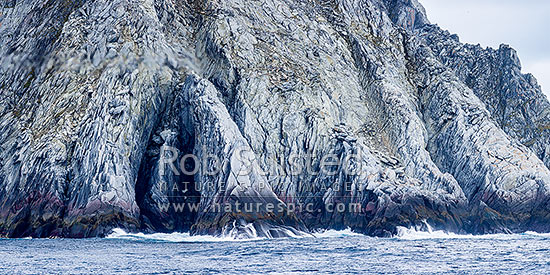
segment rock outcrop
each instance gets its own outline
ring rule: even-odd
[[[322,228],[346,228],[376,236],[395,235],[397,226],[430,226],[455,232],[484,233],[533,230],[550,232],[550,104],[531,74],[523,75],[516,51],[504,45],[497,50],[459,43],[459,39],[429,22],[423,7],[415,0],[324,0],[320,1],[246,0],[152,0],[46,1],[2,1],[0,23],[0,236],[77,237],[102,236],[117,226],[132,231],[190,231],[195,234],[223,234],[238,237],[291,236]]]

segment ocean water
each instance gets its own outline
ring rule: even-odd
[[[209,274],[256,274],[260,273],[283,274],[427,274],[440,273],[463,274],[550,274],[550,234],[527,233],[510,235],[488,235],[478,236],[449,234],[442,232],[420,232],[402,227],[395,238],[375,238],[353,233],[349,231],[328,231],[309,237],[295,238],[238,240],[205,236],[191,236],[185,233],[161,234],[128,234],[121,230],[116,230],[109,237],[100,239],[0,239],[0,274],[184,274],[188,273]]]

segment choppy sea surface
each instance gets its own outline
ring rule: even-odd
[[[185,233],[161,234],[128,234],[121,230],[115,230],[108,238],[96,239],[0,239],[0,274],[183,274],[188,273],[211,274],[256,274],[261,273],[284,274],[422,274],[443,273],[466,274],[546,274],[550,272],[550,234],[540,234],[529,232],[511,235],[502,234],[477,236],[448,234],[443,232],[418,232],[414,230],[401,228],[399,235],[393,238],[375,238],[357,234],[350,231],[328,231],[300,238],[237,240],[204,236],[191,236]]]

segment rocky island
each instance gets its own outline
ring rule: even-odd
[[[193,234],[231,235],[237,237],[274,237],[298,235],[321,229],[345,229],[375,236],[392,236],[398,227],[432,227],[453,232],[479,234],[501,232],[550,231],[550,105],[533,75],[523,74],[517,52],[506,45],[494,49],[460,43],[459,37],[429,22],[423,6],[416,0],[35,0],[3,0],[0,7],[0,237],[102,237],[116,227],[135,232],[166,232],[189,231]]]

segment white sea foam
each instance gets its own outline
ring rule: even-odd
[[[220,236],[200,235],[192,236],[188,233],[154,233],[150,234],[140,233],[129,233],[119,228],[113,229],[112,233],[105,237],[107,239],[120,239],[148,241],[171,242],[220,242],[251,241],[264,239],[266,238],[236,238],[230,235],[226,236]],[[323,238],[335,238],[355,236],[365,236],[365,235],[353,232],[350,228],[343,230],[327,230],[321,231],[311,234],[305,234],[301,235],[289,234],[292,238],[306,238],[310,237]]]
[[[445,239],[472,238],[477,237],[473,235],[464,235],[438,230],[421,231],[414,228],[397,227],[397,234],[395,238],[406,240],[411,240],[434,239]]]
[[[397,227],[397,235],[393,237],[398,239],[409,240],[437,239],[507,239],[516,238],[531,237],[546,238],[550,238],[550,233],[540,233],[529,231],[519,234],[485,234],[481,235],[461,234],[439,230],[433,230],[429,224],[425,223],[427,231],[423,231],[413,228]]]
[[[233,237],[227,236],[221,236],[199,235],[192,236],[188,233],[154,233],[150,234],[140,233],[128,233],[121,229],[118,228],[113,230],[114,231],[105,238],[110,239],[118,239],[141,240],[148,241],[171,242],[219,242],[242,241],[246,241],[257,240],[261,238],[243,239],[238,239]]]
[[[522,235],[533,236],[545,238],[550,238],[550,233],[539,233],[531,231],[527,231]]]
[[[140,233],[128,233],[121,229],[116,228],[105,238],[110,239],[124,239],[140,241],[177,242],[237,242],[261,240],[267,238],[237,238],[231,235],[225,236],[218,236],[202,235],[192,236],[188,233],[154,233],[150,234]],[[530,231],[519,234],[488,234],[482,235],[460,234],[438,230],[433,230],[428,224],[427,231],[418,230],[414,228],[397,227],[397,235],[393,238],[404,240],[444,239],[500,239],[523,238],[550,238],[550,233],[539,233]],[[297,235],[288,238],[308,238],[312,237],[319,238],[339,238],[359,236],[367,237],[369,236],[354,232],[350,228],[343,230],[329,230],[319,231],[311,234]]]
[[[354,236],[365,236],[365,235],[358,233],[353,232],[350,228],[348,228],[344,230],[333,230],[333,229],[321,231],[319,232],[313,233],[313,237],[314,236],[318,238],[336,238]]]

